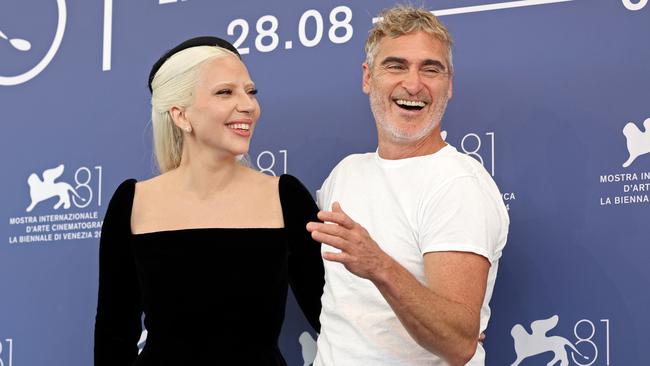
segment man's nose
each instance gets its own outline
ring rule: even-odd
[[[402,86],[409,94],[414,95],[418,94],[423,88],[422,77],[417,69],[409,69],[408,73],[404,77],[402,81]]]

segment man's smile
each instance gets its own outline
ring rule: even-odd
[[[418,111],[424,108],[428,103],[420,100],[395,99],[392,100],[400,107],[400,108],[411,111],[417,110]]]

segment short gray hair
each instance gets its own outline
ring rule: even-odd
[[[453,75],[452,48],[452,38],[447,28],[428,10],[408,5],[397,5],[395,7],[385,10],[379,15],[380,20],[375,23],[369,32],[365,45],[366,63],[372,68],[378,49],[378,44],[384,37],[388,36],[393,38],[409,34],[418,31],[423,31],[433,36],[442,42],[445,46],[447,50],[447,55],[446,59],[449,70]]]

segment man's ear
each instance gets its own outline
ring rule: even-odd
[[[363,63],[362,66],[362,89],[365,94],[369,94],[370,89],[371,77],[371,72],[370,67],[367,63]]]

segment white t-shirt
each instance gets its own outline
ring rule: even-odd
[[[487,258],[490,264],[485,298],[481,309],[480,329],[485,331],[490,315],[489,304],[497,274],[498,262],[506,241],[509,219],[500,193],[495,183],[480,163],[448,145],[434,154],[398,160],[384,160],[377,153],[357,154],[346,157],[336,166],[317,194],[320,208],[330,210],[332,203],[338,201],[345,212],[354,220],[367,229],[371,236],[385,252],[399,262],[422,283],[426,284],[423,257],[426,252],[459,251],[476,253]],[[325,261],[325,274],[326,282],[322,299],[321,329],[315,366],[447,365],[444,361],[421,347],[411,338],[390,307],[373,283],[348,272],[341,263]],[[469,365],[484,365],[485,353],[480,344]],[[324,244],[321,251],[339,251]]]

